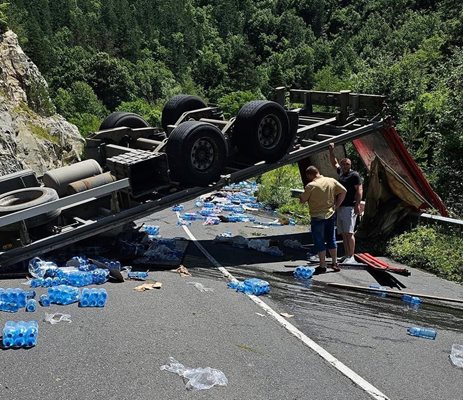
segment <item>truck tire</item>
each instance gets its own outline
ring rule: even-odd
[[[0,195],[0,217],[11,213],[28,209],[28,208],[44,204],[59,199],[57,192],[54,189],[45,187],[35,187],[33,188],[28,188],[11,191]],[[46,224],[60,215],[61,210],[57,209],[44,214],[33,217],[26,220],[26,227],[31,228]],[[14,231],[19,229],[19,223],[15,223],[7,226],[0,227],[0,231]]]
[[[286,154],[292,142],[292,138],[290,133],[288,116],[282,106],[275,102],[262,100],[256,100],[248,103],[243,106],[238,113],[233,130],[233,143],[237,146],[240,153],[245,155],[250,161],[263,161],[273,162],[278,160]]]
[[[184,95],[180,94],[172,97],[165,105],[162,112],[161,121],[161,125],[163,129],[167,135],[167,126],[170,125],[175,124],[180,117],[184,112],[207,107],[203,100],[196,96],[188,95]]]
[[[212,182],[217,181],[226,164],[227,158],[227,144],[220,130],[212,124],[196,121],[186,121],[175,128],[172,132],[167,142],[166,149],[172,179],[178,181],[182,184],[189,186],[204,186]]]
[[[105,130],[119,127],[138,128],[148,127],[149,125],[142,117],[134,113],[126,112],[113,112],[107,117],[103,120],[100,126],[99,130]]]

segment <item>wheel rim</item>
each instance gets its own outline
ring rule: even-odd
[[[200,171],[206,170],[212,166],[214,162],[214,155],[215,155],[213,143],[209,139],[205,138],[199,138],[194,144],[191,151],[191,163],[194,168]]]
[[[282,128],[280,120],[277,116],[273,114],[265,115],[262,119],[259,124],[258,131],[258,141],[261,147],[269,150],[275,148],[279,144],[282,134]]]

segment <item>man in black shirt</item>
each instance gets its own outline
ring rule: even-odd
[[[337,211],[337,226],[338,232],[342,235],[345,254],[347,258],[342,262],[347,263],[355,263],[354,255],[355,253],[355,239],[354,232],[356,219],[360,212],[360,205],[363,193],[362,181],[358,172],[351,169],[351,160],[347,158],[342,159],[339,164],[334,154],[334,143],[330,143],[329,148],[330,160],[332,164],[337,170],[339,176],[338,180],[347,190],[346,196],[343,202]]]

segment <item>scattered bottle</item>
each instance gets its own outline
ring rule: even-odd
[[[407,303],[414,304],[421,304],[421,302],[422,302],[420,297],[410,295],[406,294],[407,295],[403,295],[401,299],[403,301]]]
[[[297,266],[294,272],[293,273],[294,276],[299,279],[310,279],[315,271],[315,268],[311,267],[301,266]]]
[[[244,280],[243,285],[244,293],[249,294],[258,295],[256,296],[261,295],[269,293],[270,289],[270,286],[268,282],[257,278],[251,278]]]
[[[49,296],[46,294],[42,294],[39,299],[39,303],[40,303],[42,307],[49,307],[51,303],[50,300]]]
[[[29,272],[33,278],[43,278],[48,276],[51,277],[55,276],[58,266],[54,262],[44,261],[37,257],[35,257],[29,261],[28,268]]]
[[[374,292],[374,293],[380,297],[384,298],[387,297],[387,292],[386,294],[387,288],[378,284],[371,284],[370,283],[369,288],[375,289],[379,289],[378,290]]]
[[[151,236],[155,236],[159,235],[159,233],[160,227],[158,226],[149,225],[145,225],[143,228],[146,233]]]
[[[434,329],[429,328],[417,327],[411,327],[407,328],[407,333],[410,335],[418,337],[422,337],[428,339],[435,340],[437,333]]]
[[[28,299],[26,303],[26,304],[25,308],[26,312],[35,312],[37,307],[37,303],[35,299]]]
[[[106,303],[107,297],[107,291],[103,288],[99,289],[95,288],[84,288],[80,297],[79,303],[79,307],[104,307]]]
[[[50,303],[54,304],[67,305],[79,301],[79,289],[75,287],[66,285],[59,285],[59,286],[48,288],[48,294]]]
[[[6,348],[34,347],[37,343],[38,329],[38,325],[37,321],[31,321],[27,322],[23,321],[16,322],[12,321],[7,321],[3,329],[3,346]]]
[[[172,211],[179,211],[179,212],[184,210],[184,206],[180,204],[176,204],[178,205],[174,205],[172,208]]]
[[[146,271],[139,271],[133,272],[129,271],[128,273],[128,277],[129,279],[146,280],[148,277],[148,272]]]
[[[92,281],[93,284],[103,284],[108,280],[109,274],[109,270],[100,268],[94,269],[96,270],[91,271]]]

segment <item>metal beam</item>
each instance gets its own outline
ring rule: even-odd
[[[129,187],[129,179],[127,178],[82,192],[40,205],[16,212],[0,217],[0,227],[8,225],[34,217],[61,208],[68,208],[71,206],[86,200],[102,197],[116,191]]]

